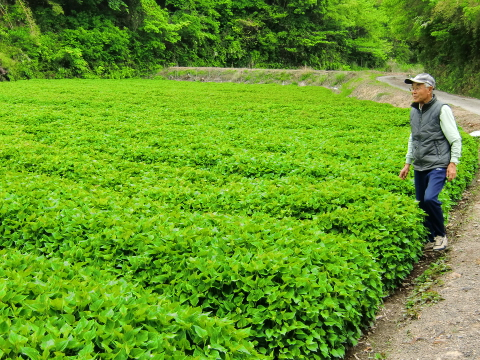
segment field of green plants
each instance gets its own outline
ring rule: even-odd
[[[357,341],[363,328],[372,322],[384,296],[407,276],[422,253],[424,236],[423,215],[415,203],[412,180],[402,181],[397,176],[404,162],[409,131],[408,110],[342,97],[320,87],[202,83],[159,80],[32,80],[0,84],[0,233],[0,359],[323,359],[342,358],[346,348]],[[478,162],[478,143],[462,132],[464,149],[458,177],[441,195],[447,212],[473,178]]]

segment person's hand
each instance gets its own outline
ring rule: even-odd
[[[405,180],[409,172],[410,166],[410,164],[405,164],[405,165],[401,171],[400,172],[399,177],[403,180]]]
[[[447,168],[446,175],[448,181],[452,181],[456,176],[457,175],[456,164],[454,163],[450,163]]]

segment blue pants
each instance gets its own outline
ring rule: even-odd
[[[446,235],[443,212],[441,206],[442,203],[437,199],[444,186],[446,179],[446,168],[437,168],[432,170],[422,171],[414,171],[414,178],[416,194],[416,198],[419,202],[420,207],[427,215],[425,221],[425,225],[429,231],[429,241],[433,241],[435,236],[444,236]]]

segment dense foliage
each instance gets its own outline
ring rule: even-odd
[[[175,65],[192,66],[279,68],[296,68],[305,66],[327,70],[336,69],[380,68],[388,70],[403,64],[419,63],[439,79],[440,89],[480,97],[480,6],[477,1],[467,0],[327,0],[222,0],[218,1],[204,0],[91,0],[87,1],[47,0],[0,0],[0,66],[9,67],[12,79],[91,77],[125,78],[151,73],[160,67]]]
[[[47,0],[0,0],[0,62],[9,68],[13,78],[36,78],[95,77],[124,78],[150,73],[158,68],[173,65],[190,66],[292,68],[307,66],[318,69],[392,68],[391,62],[400,64],[419,63],[438,78],[441,89],[480,97],[480,51],[480,6],[477,1],[465,0],[401,0],[307,0],[222,0],[218,1],[204,0],[181,1],[175,0],[93,0],[86,1]]]
[[[73,264],[63,259],[26,254],[11,249],[0,251],[0,359],[63,359],[67,358],[86,359],[154,359],[158,360],[177,359],[218,359],[220,352],[227,354],[227,359],[263,359],[245,339],[248,335],[247,331],[236,330],[230,320],[214,318],[196,308],[182,306],[109,274],[105,270],[89,267],[80,262]]]
[[[318,87],[169,82],[160,80],[33,80],[2,84],[0,119],[0,218],[1,246],[0,339],[6,356],[24,355],[46,359],[56,350],[58,357],[96,354],[101,358],[149,357],[214,359],[261,358],[258,352],[272,359],[328,359],[342,356],[347,346],[355,343],[363,327],[373,320],[382,297],[408,275],[420,255],[425,235],[423,216],[413,198],[413,182],[400,180],[397,173],[403,161],[409,130],[407,109],[344,98]],[[478,161],[476,141],[464,135],[464,155],[458,168],[459,176],[443,193],[446,211],[473,177]],[[120,293],[132,296],[113,300]],[[94,293],[101,286],[106,294]]]
[[[106,76],[111,77],[127,77],[165,65],[173,64],[185,66],[282,67],[308,66],[327,69],[348,68],[352,66],[374,67],[384,64],[389,47],[384,39],[384,16],[374,0],[349,1],[299,0],[274,1],[260,0],[185,1],[167,0],[98,0],[84,1],[0,0],[0,53],[5,66],[10,67],[16,78],[34,77],[49,78]]]
[[[435,75],[442,90],[466,94],[480,98],[480,2],[470,0],[435,0],[431,1],[413,0],[384,0],[384,4],[392,15],[392,36],[396,39],[399,50],[397,55],[404,57],[404,61],[417,61],[425,65],[426,70]]]

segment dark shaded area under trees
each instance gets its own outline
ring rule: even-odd
[[[123,78],[149,74],[161,67],[174,65],[185,66],[251,67],[264,68],[290,68],[307,67],[330,70],[353,70],[363,68],[386,69],[391,58],[398,63],[420,63],[438,77],[443,89],[480,97],[479,65],[480,49],[479,33],[480,21],[480,5],[474,0],[436,0],[428,2],[420,0],[330,0],[123,0],[0,0],[0,66],[8,68],[12,79],[39,78],[94,77]]]

